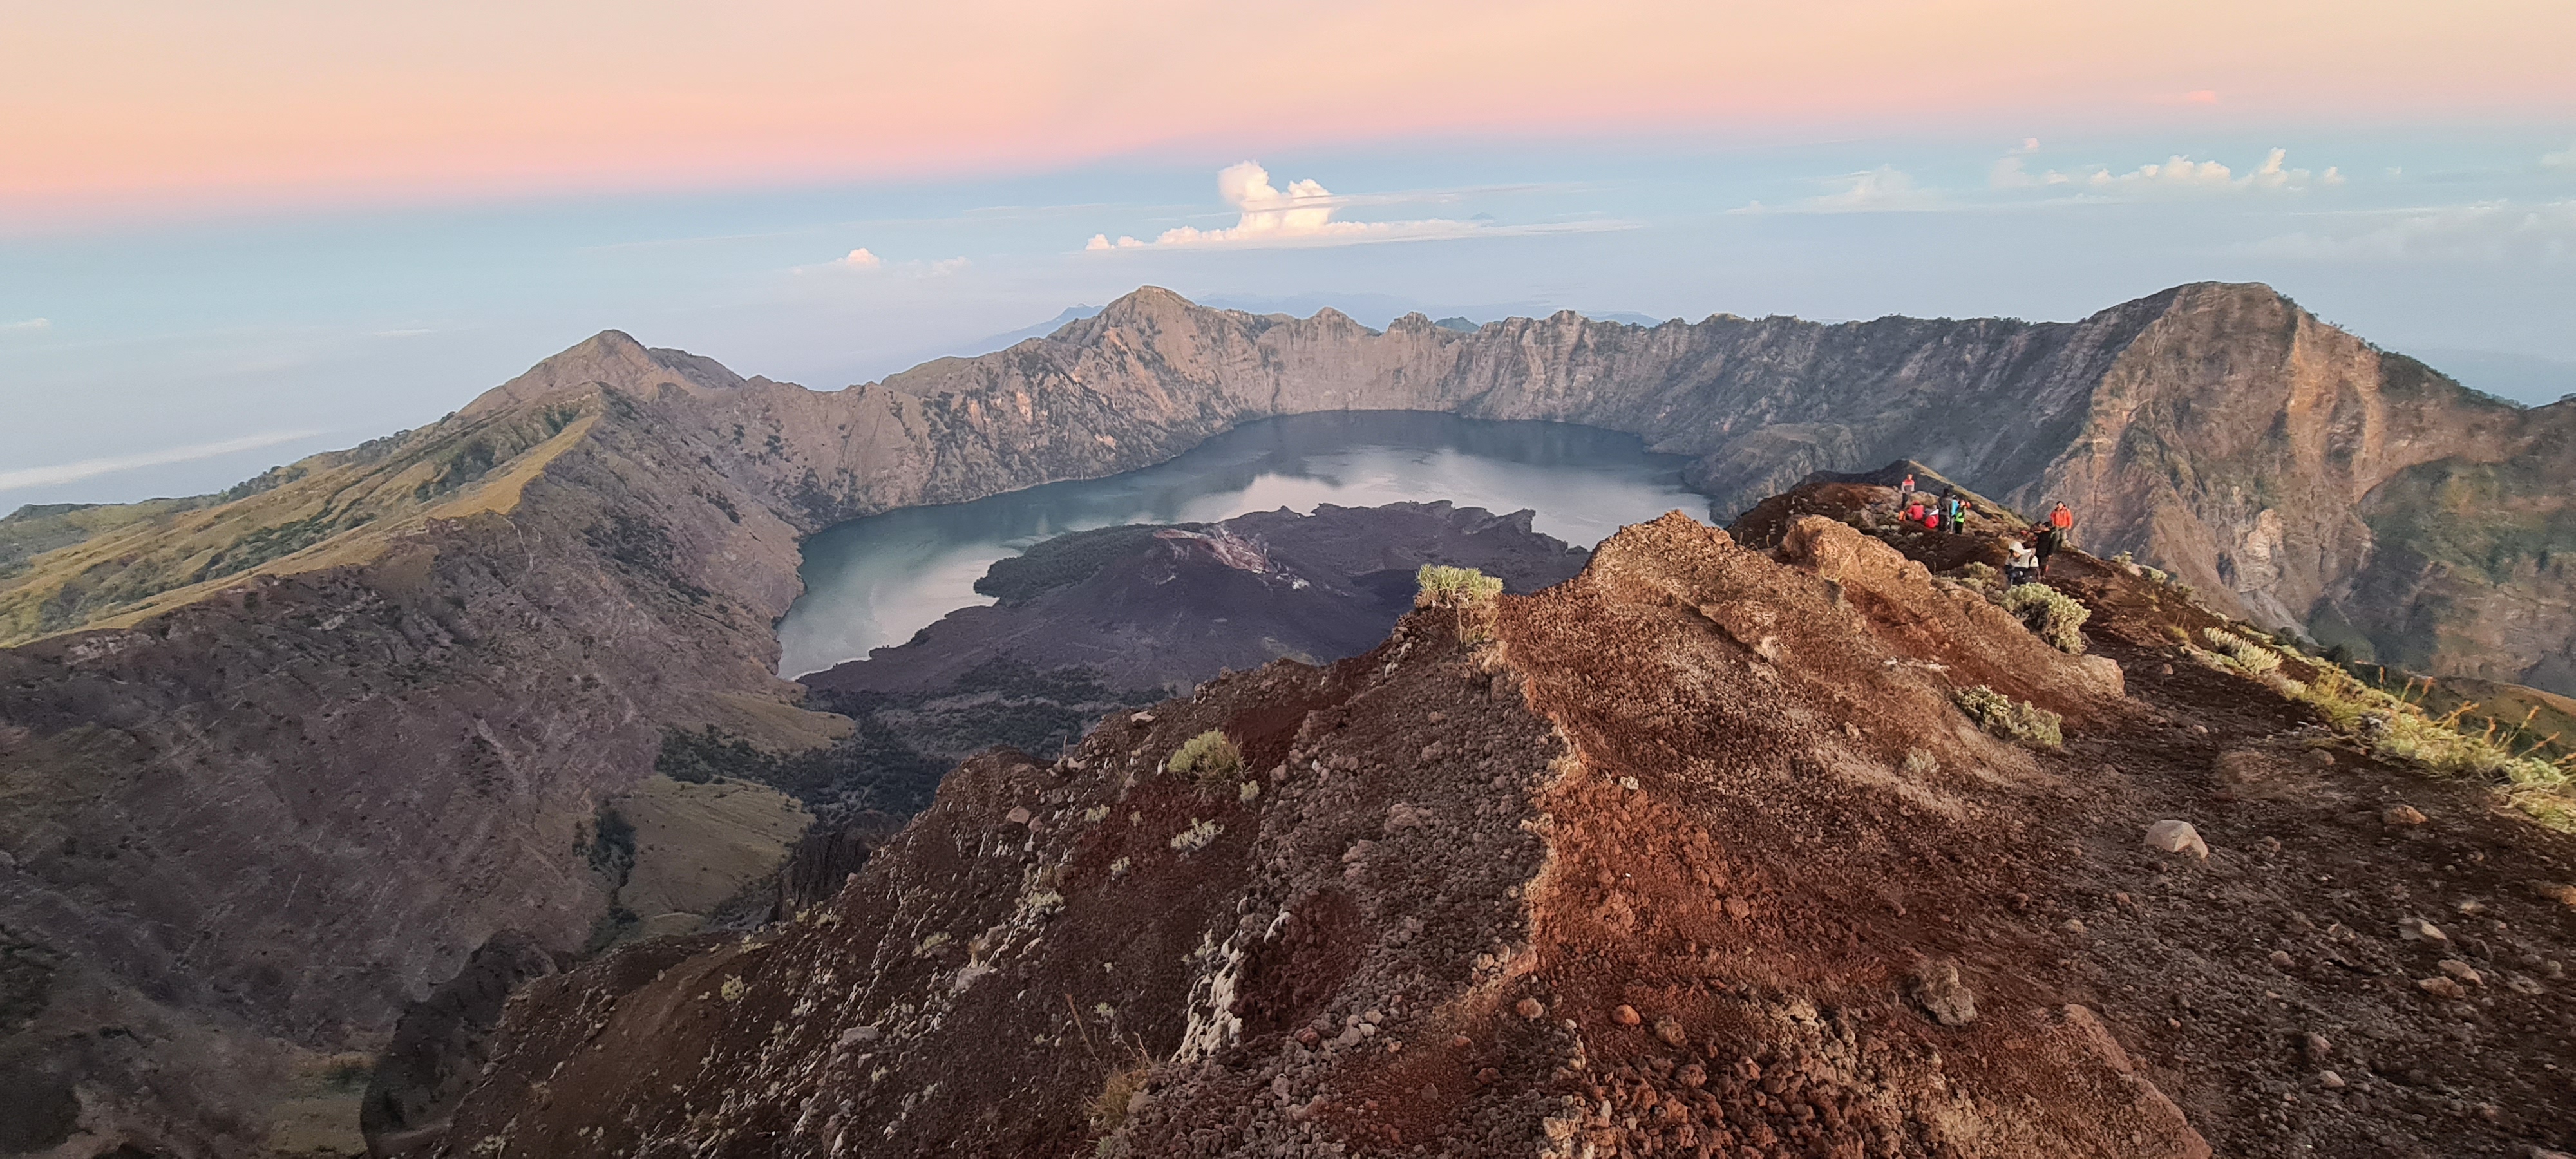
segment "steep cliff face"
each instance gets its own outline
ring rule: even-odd
[[[2135,551],[2257,619],[2438,669],[2549,683],[2576,664],[2565,565],[2570,516],[2554,485],[2576,443],[2576,403],[2527,410],[2487,398],[2326,324],[2261,285],[2185,286],[2070,324],[1892,319],[1837,325],[1724,317],[1644,329],[1566,315],[1496,322],[1468,334],[1407,317],[1380,334],[1329,311],[1305,320],[1207,310],[1147,288],[1048,337],[977,359],[947,359],[832,398],[865,428],[917,430],[933,451],[903,458],[901,490],[943,499],[987,493],[994,479],[1098,475],[1157,459],[1246,418],[1329,409],[1434,409],[1482,418],[1567,420],[1645,435],[1655,450],[1693,455],[1689,477],[1725,511],[1740,510],[1818,470],[1853,470],[1908,457],[2025,507],[2065,498],[2082,512],[2081,540],[2106,552]],[[763,486],[812,521],[825,521],[889,502],[881,454],[826,434],[812,416],[776,424],[811,476],[787,471]]]
[[[801,710],[796,688],[774,678],[774,623],[795,596],[798,537],[853,515],[1135,469],[1253,417],[1336,408],[1440,409],[1477,417],[1559,419],[1630,431],[1694,458],[1694,483],[1738,508],[1815,470],[1917,458],[1993,494],[2078,501],[2089,546],[2137,549],[2251,608],[2457,670],[2541,680],[2570,669],[2566,507],[2558,498],[2576,406],[2506,409],[2328,328],[2260,286],[2183,286],[2073,324],[1891,319],[1840,325],[1724,317],[1641,329],[1562,314],[1457,331],[1408,317],[1380,334],[1329,311],[1305,320],[1204,309],[1149,288],[1043,339],[828,394],[752,377],[610,332],[556,356],[440,424],[293,465],[211,500],[0,519],[0,775],[0,931],[45,964],[30,1020],[0,1043],[0,1079],[56,1092],[29,1138],[67,1129],[174,1153],[239,1153],[264,1136],[267,1092],[335,1050],[381,1046],[398,1011],[505,929],[557,950],[586,944],[609,899],[585,852],[598,804],[644,780],[664,730],[714,725],[780,751],[819,745],[848,723]],[[250,1059],[232,1068],[161,1066],[190,1052]]]
[[[436,1154],[1221,1156],[1596,1154],[2095,1156],[2506,1153],[2576,1125],[2543,1068],[2576,1060],[2560,1040],[2511,1028],[2556,1024],[2554,962],[2569,950],[2560,904],[2520,888],[2576,850],[2457,785],[2430,785],[2300,727],[2303,711],[2255,681],[2202,668],[2169,644],[2154,585],[2080,557],[2060,569],[2100,610],[2085,659],[2047,648],[1994,605],[1835,521],[1797,517],[1768,554],[1677,515],[1619,532],[1573,582],[1484,610],[1417,612],[1370,654],[1322,670],[1284,661],[1106,723],[1059,761],[995,751],[961,765],[932,806],[831,900],[757,937],[645,946],[534,985],[514,1005]],[[1951,702],[1977,683],[2064,713],[2064,748],[2022,749],[1976,728]],[[1167,772],[1184,740],[1215,728],[1238,742],[1241,767]],[[2172,816],[2197,822],[2207,857],[2142,846],[2140,833]],[[2381,818],[2401,798],[2433,819],[2419,829]],[[2336,885],[2367,858],[2373,890]]]
[[[2410,359],[2383,353],[2271,294],[2186,293],[2130,342],[2093,392],[2082,433],[2035,480],[1975,480],[2026,505],[2064,497],[2085,513],[2087,542],[2107,550],[2131,550],[2214,592],[2231,593],[2258,622],[2303,627],[2327,642],[2363,645],[2391,661],[2439,671],[2551,684],[2569,667],[2568,577],[2557,560],[2576,539],[2562,490],[2543,480],[2564,477],[2576,406],[2524,409],[2468,392]]]

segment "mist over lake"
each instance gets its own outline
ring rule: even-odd
[[[1103,478],[1045,485],[965,503],[902,509],[829,527],[806,541],[801,572],[806,590],[779,625],[781,674],[792,677],[865,656],[874,648],[894,645],[956,608],[993,602],[972,588],[990,564],[1058,534],[1120,524],[1212,522],[1254,511],[1446,500],[1502,513],[1531,508],[1536,531],[1589,548],[1621,526],[1678,509],[1706,519],[1707,500],[1681,484],[1683,457],[1648,453],[1636,436],[1570,424],[1481,421],[1419,411],[1329,412],[1258,421],[1219,436],[1162,465]]]

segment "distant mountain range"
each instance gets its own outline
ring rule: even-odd
[[[383,1044],[400,1012],[505,930],[567,953],[610,933],[633,874],[605,808],[642,787],[676,734],[715,735],[777,760],[828,750],[853,727],[775,676],[775,624],[797,594],[800,538],[853,516],[1146,467],[1254,417],[1335,409],[1409,409],[1606,426],[1692,460],[1685,477],[1733,512],[1817,472],[1915,459],[2026,510],[2066,499],[2088,550],[2135,553],[2257,622],[2422,670],[2576,689],[2576,402],[2521,409],[2325,324],[2265,286],[2196,284],[2122,304],[2076,323],[1888,318],[1840,325],[1724,316],[1650,328],[1562,313],[1452,329],[1413,313],[1374,329],[1332,309],[1301,318],[1213,309],[1149,287],[1002,352],[941,361],[844,391],[811,392],[607,331],[545,361],[437,424],[306,459],[199,501],[20,511],[0,531],[0,916],[10,960],[40,963],[0,1046],[0,1088],[24,1092],[37,1120],[175,1155],[252,1149],[288,1099],[328,1099],[333,1058]]]
[[[2415,352],[2463,384],[2486,393],[2528,405],[2547,405],[2576,393],[2576,361],[2492,351],[2445,348],[2424,348]]]
[[[1286,313],[1302,316],[1333,307],[1365,323],[1382,327],[1403,314],[1445,312],[1415,305],[1409,301],[1380,295],[1359,295],[1360,302],[1352,302],[1352,296],[1309,294],[1285,298],[1263,299],[1217,297],[1208,300],[1209,305],[1259,314]],[[1104,307],[1079,304],[1068,307],[1051,320],[965,344],[962,352],[971,355],[1004,349],[1028,339],[1050,336],[1068,323],[1096,316]],[[1652,326],[1666,321],[1635,312],[1585,313],[1593,320]],[[1438,319],[1437,325],[1472,332],[1482,323],[1457,312]],[[1491,306],[1476,311],[1489,319],[1507,316],[1518,306]]]
[[[990,337],[973,343],[971,353],[977,354],[1004,349],[1028,339],[1048,336],[1070,322],[1088,318],[1098,314],[1104,307],[1078,304],[1067,308],[1048,321]]]

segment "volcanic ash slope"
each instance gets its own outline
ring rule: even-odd
[[[757,938],[650,944],[536,986],[513,1006],[499,1063],[457,1114],[450,1154],[1093,1154],[1290,1154],[1346,1152],[1546,1153],[1724,1146],[1892,1154],[1950,1141],[1979,1153],[2197,1155],[2208,1149],[2093,1012],[2062,1000],[2068,968],[2030,897],[2051,894],[2078,856],[2055,828],[2081,803],[2060,768],[1979,732],[1949,705],[1952,684],[1977,681],[2066,714],[2070,730],[2104,726],[2122,711],[2117,666],[2053,652],[1986,602],[1940,589],[1920,567],[1837,523],[1803,520],[1774,559],[1676,514],[1617,534],[1575,581],[1478,611],[1416,613],[1377,650],[1324,671],[1282,661],[1100,729],[1057,766],[991,753],[960,767],[925,814],[831,902]],[[1242,772],[1158,772],[1184,739],[1216,728],[1242,747]]]

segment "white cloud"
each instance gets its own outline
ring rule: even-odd
[[[1220,170],[1216,181],[1221,199],[1240,212],[1235,226],[1207,231],[1183,225],[1163,232],[1151,245],[1180,245],[1223,243],[1273,244],[1311,239],[1358,239],[1373,232],[1388,233],[1400,228],[1418,230],[1428,227],[1455,230],[1470,228],[1461,223],[1435,220],[1379,223],[1336,222],[1331,219],[1342,202],[1312,178],[1290,182],[1284,191],[1273,186],[1266,168],[1249,160]]]
[[[50,330],[52,323],[48,318],[39,317],[10,323],[0,324],[0,332],[38,332]]]
[[[2302,232],[2270,238],[2256,244],[2254,250],[2264,255],[2319,260],[2416,260],[2496,262],[2527,258],[2556,263],[2576,255],[2576,200],[2519,206],[2501,200],[2368,215],[2384,223],[2352,232]]]
[[[2148,163],[2126,174],[2113,175],[2108,169],[2096,170],[2086,182],[2095,189],[2121,187],[2148,188],[2171,190],[2224,190],[2232,187],[2231,170],[2217,161],[2196,162],[2185,156],[2177,155],[2162,164]]]
[[[2025,140],[2024,147],[2011,150],[1991,166],[1989,174],[1989,187],[1996,189],[2026,188],[2043,185],[2063,185],[2072,180],[2064,174],[2052,170],[2035,176],[2026,170],[2023,156],[2036,150],[2038,141],[2034,138]]]
[[[1787,207],[1776,209],[1757,200],[1727,212],[1731,214],[1897,212],[1958,210],[1967,207],[1944,196],[1940,190],[1918,187],[1911,175],[1885,163],[1874,169],[1827,178],[1821,182],[1835,191],[1801,200]]]
[[[223,441],[175,447],[133,455],[98,458],[40,467],[0,472],[0,491],[61,484],[129,470],[205,459],[309,438],[325,433],[317,430],[290,430],[251,435]]]
[[[2542,155],[2539,159],[2542,166],[2548,169],[2576,169],[2576,143],[2571,143],[2568,149]]]
[[[2286,149],[2273,148],[2258,168],[2241,176],[2216,160],[2198,161],[2178,154],[2161,163],[2149,163],[2122,174],[2097,166],[2090,173],[2069,174],[2052,169],[2036,175],[2027,171],[2021,157],[2036,141],[2026,141],[2024,148],[2012,150],[1991,166],[1988,185],[1999,190],[2075,184],[2093,193],[2124,194],[2189,194],[2249,191],[2304,191],[2312,188],[2340,186],[2346,179],[2335,166],[2318,173],[2286,166]]]
[[[2252,188],[2295,190],[2307,188],[2312,181],[2315,185],[2332,187],[2344,184],[2345,178],[2339,173],[2339,167],[2330,166],[2320,174],[2313,174],[2305,168],[2293,169],[2285,167],[2286,149],[2274,148],[2268,154],[2264,163],[2243,180]]]
[[[815,266],[791,267],[790,272],[799,276],[817,272],[854,271],[865,273],[883,270],[890,274],[901,274],[916,278],[940,277],[956,274],[971,265],[970,259],[962,256],[932,261],[910,260],[890,264],[866,247],[850,250],[846,256]]]
[[[1911,175],[1883,163],[1874,169],[1832,179],[1843,187],[1836,192],[1809,199],[1804,203],[1806,208],[1825,211],[1876,211],[1926,208],[1939,202],[1938,195],[1929,190],[1917,188]]]
[[[1360,222],[1333,220],[1337,211],[1351,206],[1452,199],[1456,193],[1337,196],[1312,179],[1293,180],[1283,189],[1273,185],[1268,171],[1256,162],[1245,160],[1218,173],[1219,196],[1239,214],[1234,226],[1212,229],[1183,226],[1166,230],[1149,242],[1125,235],[1093,234],[1083,248],[1094,252],[1189,246],[1311,246],[1580,232],[1626,228],[1628,223],[1609,221],[1515,225],[1499,225],[1483,215],[1468,221],[1435,218],[1392,221]]]

